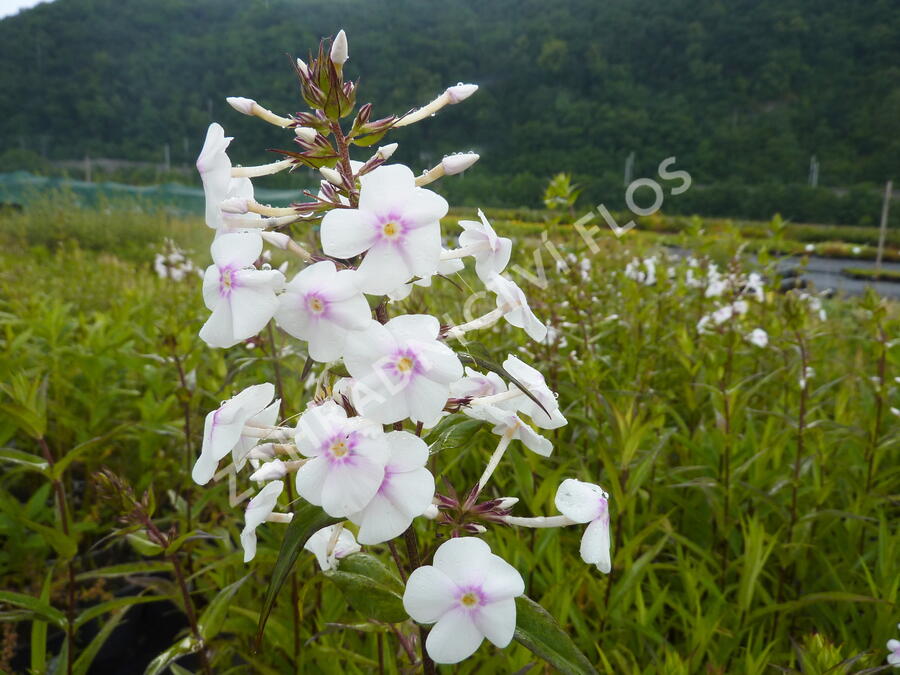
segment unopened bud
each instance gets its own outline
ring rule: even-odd
[[[250,480],[257,481],[265,481],[278,480],[284,477],[288,473],[284,464],[280,459],[276,459],[265,463],[250,476]]]
[[[430,504],[422,514],[426,519],[433,520],[437,518],[439,514],[439,508],[434,504]]]
[[[304,77],[309,77],[309,72],[307,64],[301,59],[297,57],[296,61],[297,67]]]
[[[461,173],[470,167],[480,159],[479,155],[475,153],[462,153],[460,154],[455,154],[444,157],[441,162],[445,175],[453,175]]]
[[[376,153],[377,156],[384,161],[386,161],[391,157],[398,147],[398,143],[392,143],[385,146],[379,147]]]
[[[458,83],[457,85],[447,88],[445,92],[448,96],[450,104],[455,104],[464,100],[476,92],[479,85]]]
[[[267,231],[261,231],[260,234],[263,240],[276,247],[282,249],[286,249],[290,241],[290,237],[288,235],[281,232]]]
[[[246,214],[249,210],[248,200],[245,198],[236,197],[224,200],[220,205],[221,212],[232,214]]]
[[[254,100],[242,97],[227,97],[226,100],[229,105],[237,111],[245,115],[253,115],[253,107],[256,103]]]
[[[322,176],[330,183],[337,186],[343,186],[343,180],[339,172],[333,169],[324,166],[319,169]]]
[[[500,498],[497,508],[508,511],[519,502],[519,498],[511,497]]]
[[[298,138],[305,142],[310,143],[314,142],[317,135],[317,132],[313,129],[306,127],[299,126],[294,128],[295,133]]]
[[[249,454],[249,459],[272,459],[275,455],[275,443],[263,443],[253,447]]]
[[[349,56],[348,51],[348,42],[345,32],[342,28],[335,37],[331,47],[330,58],[333,63],[337,66],[341,66],[347,61]]]
[[[482,534],[486,532],[487,528],[481,525],[477,524],[469,523],[464,526],[464,529],[469,532],[475,534]]]

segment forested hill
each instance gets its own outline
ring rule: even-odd
[[[845,186],[900,177],[900,19],[896,0],[470,0],[56,0],[0,22],[0,151],[23,148],[54,158],[77,158],[85,155],[160,160],[166,143],[176,164],[194,160],[208,122],[218,120],[236,137],[233,154],[239,162],[263,161],[262,148],[283,145],[279,131],[233,112],[223,100],[226,95],[250,96],[278,112],[303,109],[287,54],[302,56],[321,37],[344,27],[350,37],[350,75],[361,79],[362,100],[374,100],[376,115],[406,111],[459,81],[480,83],[482,90],[465,104],[443,111],[438,117],[394,134],[402,146],[396,158],[419,167],[448,151],[475,149],[484,158],[469,180],[500,175],[508,187],[566,169],[587,180],[620,180],[627,155],[635,153],[634,176],[653,175],[660,160],[673,154],[699,185],[731,181],[750,185],[806,182],[811,155],[819,158],[821,185]]]

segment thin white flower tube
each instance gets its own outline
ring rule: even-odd
[[[460,83],[456,85],[448,88],[439,96],[428,104],[404,116],[394,124],[395,128],[409,125],[427,118],[433,115],[447,105],[452,105],[461,102],[477,91],[478,85]]]

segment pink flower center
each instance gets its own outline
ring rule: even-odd
[[[236,276],[236,271],[233,267],[229,266],[220,269],[219,294],[223,297],[229,297],[234,288],[239,286]]]
[[[323,455],[333,464],[341,464],[352,463],[355,455],[355,448],[357,444],[356,433],[347,434],[339,433],[330,438],[324,445]]]
[[[376,227],[376,233],[379,241],[395,244],[399,244],[403,242],[404,236],[408,230],[408,228],[396,213],[391,213],[386,216],[379,218]]]
[[[329,303],[317,293],[310,293],[305,298],[307,308],[312,315],[319,316],[325,314]]]
[[[457,599],[461,608],[471,611],[476,609],[480,606],[484,604],[485,599],[480,587],[468,587],[461,589]]]

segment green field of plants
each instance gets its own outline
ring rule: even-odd
[[[554,615],[597,671],[605,673],[834,673],[879,671],[900,616],[900,306],[871,294],[851,299],[820,298],[814,291],[780,292],[774,263],[802,236],[699,224],[667,233],[664,243],[645,222],[618,239],[607,231],[589,244],[568,228],[487,210],[498,230],[518,240],[511,273],[550,328],[546,342],[535,345],[511,332],[483,331],[466,348],[486,361],[500,362],[510,353],[539,365],[570,424],[551,433],[556,452],[546,459],[514,447],[489,488],[491,496],[517,495],[517,515],[553,515],[555,489],[565,477],[590,476],[610,493],[613,569],[607,576],[580,561],[580,528],[521,531],[494,525],[484,537],[524,576],[527,594]],[[196,335],[206,316],[197,272],[163,276],[156,256],[172,238],[201,271],[209,264],[203,221],[139,207],[82,211],[60,199],[0,215],[0,498],[2,643],[0,669],[7,672],[62,673],[69,649],[78,673],[105,672],[103,659],[124,649],[151,672],[191,673],[199,667],[185,615],[195,614],[214,673],[335,672],[413,673],[417,634],[411,621],[369,621],[359,595],[341,593],[305,550],[276,602],[261,645],[254,646],[257,621],[284,531],[261,527],[257,557],[244,565],[238,536],[244,506],[231,506],[228,479],[199,488],[190,480],[207,412],[250,383],[278,380],[289,410],[302,410],[315,393],[301,344],[275,329],[228,351],[209,349]],[[440,462],[437,485],[477,474],[496,443],[488,424],[454,418],[424,435]],[[389,307],[392,313],[432,313],[448,324],[492,308],[484,296],[465,308],[476,283],[464,273],[436,279],[427,295],[420,289]],[[516,641],[504,651],[485,643],[471,659],[443,673],[557,672]],[[172,629],[166,643],[154,644],[145,634],[150,621]],[[759,267],[749,270],[738,254],[752,241]],[[434,551],[433,529],[419,528],[420,547]],[[672,257],[659,244],[676,243],[692,257]],[[314,239],[297,227],[297,241]]]

